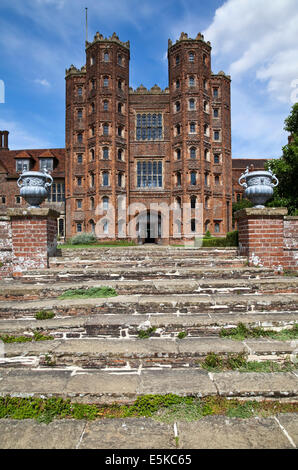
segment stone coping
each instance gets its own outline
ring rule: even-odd
[[[263,209],[251,208],[247,208],[237,211],[234,215],[235,219],[239,219],[247,217],[274,217],[287,216],[288,212],[287,208],[282,207],[272,208],[266,207]]]
[[[58,218],[60,214],[59,212],[51,208],[32,208],[26,207],[28,208],[8,208],[6,213],[8,217],[12,218],[13,217],[30,217],[32,216],[43,217]]]

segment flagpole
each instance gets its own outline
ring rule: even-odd
[[[88,8],[85,8],[86,12],[86,42],[88,42],[88,19],[87,14]]]

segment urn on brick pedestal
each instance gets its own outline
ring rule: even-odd
[[[240,186],[245,188],[244,196],[248,199],[254,204],[254,208],[261,209],[265,208],[264,204],[272,197],[273,193],[273,188],[278,185],[278,180],[274,174],[270,171],[257,171],[249,172],[248,167],[245,172],[240,176],[239,181]],[[246,182],[241,182],[244,178]]]

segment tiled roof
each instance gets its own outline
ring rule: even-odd
[[[65,157],[66,151],[62,148],[58,149],[42,149],[0,150],[0,165],[4,167],[7,171],[9,177],[18,177],[19,175],[16,171],[16,164],[15,162],[16,158],[30,158],[32,163],[32,171],[39,171],[39,157],[44,158],[45,157],[52,158],[56,158],[56,166],[53,171],[52,174],[53,177],[65,177]]]

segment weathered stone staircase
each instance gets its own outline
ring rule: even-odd
[[[200,366],[200,361],[211,352],[223,355],[244,352],[249,360],[296,361],[298,341],[281,341],[265,338],[236,341],[219,337],[219,329],[235,327],[240,322],[249,327],[254,326],[279,330],[292,327],[297,322],[298,278],[276,275],[271,269],[247,267],[245,258],[238,257],[236,249],[207,249],[142,246],[142,247],[63,250],[63,256],[52,259],[50,269],[29,271],[19,280],[3,280],[0,285],[0,335],[31,335],[38,330],[55,339],[46,341],[4,344],[4,355],[0,360],[0,394],[22,396],[59,396],[86,403],[132,402],[139,395],[151,393],[171,393],[196,396],[219,395],[227,397],[253,397],[295,401],[298,393],[298,372],[260,373],[221,372],[209,373]],[[68,289],[94,287],[109,286],[117,290],[118,296],[109,298],[71,299],[59,300],[59,295]],[[35,320],[35,314],[42,310],[55,312],[55,318],[47,320]],[[153,328],[150,338],[139,339],[139,331]],[[179,333],[187,333],[186,337],[179,339]]]

